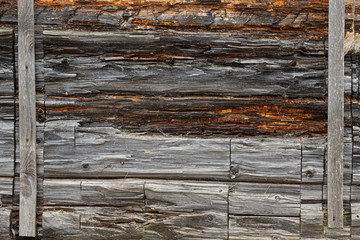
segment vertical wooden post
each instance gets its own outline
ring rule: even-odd
[[[344,135],[344,29],[345,7],[344,0],[329,0],[329,26],[328,75],[329,82],[328,89],[328,173],[327,181],[328,191],[328,228],[343,228],[343,171]]]
[[[18,0],[18,35],[19,39],[18,44],[19,100],[19,104],[20,152],[20,208],[19,231],[20,236],[32,237],[36,236],[36,201],[37,185],[36,162],[36,102],[35,75],[34,18],[34,0]]]

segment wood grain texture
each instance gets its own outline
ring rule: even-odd
[[[0,238],[5,240],[9,240],[12,239],[10,230],[11,228],[11,220],[10,222],[11,216],[11,208],[2,208],[4,207],[0,208]]]
[[[275,217],[253,216],[237,216],[229,215],[229,239],[234,240],[241,240],[245,239],[258,240],[265,240],[279,239],[283,240],[288,239],[299,239],[300,237],[299,226],[300,228],[300,219],[297,217]]]
[[[230,167],[230,140],[225,138],[221,139],[155,137],[127,134],[116,129],[108,127],[79,127],[77,121],[52,121],[46,123],[45,136],[45,177],[76,177],[141,177],[203,179],[228,179]]]
[[[13,58],[13,30],[6,28],[4,29],[0,29],[0,99],[5,98],[9,98],[10,96],[14,96],[14,85],[13,72],[14,74],[13,63],[14,59]]]
[[[0,144],[0,177],[10,177],[14,175],[14,105],[14,73],[13,60],[14,62],[13,53],[14,49],[13,48],[13,30],[5,28],[6,29],[0,29],[0,137],[1,135]]]
[[[326,0],[287,1],[269,0],[258,2],[250,0],[229,1],[189,0],[180,1],[176,0],[142,1],[122,1],[112,0],[102,1],[94,0],[88,1],[72,0],[60,1],[36,0],[36,20],[38,24],[44,24],[52,26],[63,26],[68,28],[129,29],[171,29],[196,31],[201,30],[240,30],[247,34],[266,35],[274,35],[310,38],[326,38],[327,28],[327,13],[328,5]],[[16,23],[16,11],[12,0],[4,0],[0,8],[0,22],[9,24]]]
[[[145,182],[145,188],[141,189],[145,192],[145,200],[140,204],[127,206],[109,207],[81,207],[77,206],[67,207],[45,207],[43,214],[43,239],[86,239],[90,236],[94,239],[227,239],[227,206],[228,186],[224,184],[200,182],[169,181],[163,180],[160,181],[150,180]],[[105,182],[93,181],[91,189],[100,188]],[[134,197],[139,200],[139,195],[131,194],[130,200]],[[136,187],[136,193],[140,190]],[[129,180],[128,183],[130,184],[133,180]],[[67,226],[64,232],[64,226]]]
[[[286,182],[297,183],[301,182],[301,145],[300,138],[286,138],[282,139],[278,138],[265,138],[258,137],[252,138],[233,139],[231,143],[231,178],[236,181],[275,182]]]
[[[301,138],[302,150],[302,183],[323,183],[324,179],[324,175],[325,153],[325,147],[326,139],[322,138]]]
[[[314,238],[314,239],[323,237],[324,227],[324,216],[323,207],[322,203],[317,203],[313,204],[301,204],[301,228],[300,232],[302,238]]]
[[[13,178],[4,177],[0,177],[0,208],[4,206],[11,206],[13,198]]]
[[[282,40],[245,38],[237,33],[196,32],[165,32],[161,31],[143,32],[101,32],[69,31],[44,31],[44,40],[46,91],[47,95],[67,96],[100,93],[163,95],[203,95],[250,96],[267,95],[291,97],[322,97],[326,94],[325,71],[325,52],[323,41]],[[93,44],[97,44],[97,48],[93,48]]]
[[[36,236],[36,178],[36,108],[35,104],[36,100],[35,93],[35,52],[34,47],[35,43],[34,30],[34,4],[33,0],[18,0],[18,24],[19,38],[18,49],[20,58],[18,67],[19,75],[19,108],[20,150],[20,156],[21,160],[20,165],[20,228],[19,232],[20,236],[32,237]]]
[[[329,1],[329,65],[328,108],[328,193],[328,228],[343,228],[343,163],[344,145],[343,141],[344,131],[344,84],[343,80],[344,76],[344,27],[345,7],[344,0],[339,1]]]
[[[274,184],[236,183],[235,185],[230,187],[229,202],[229,214],[238,215],[269,216],[300,216],[300,185]]]
[[[111,127],[128,132],[146,134],[185,136],[203,136],[208,137],[241,136],[270,135],[281,136],[304,136],[325,134],[326,130],[326,103],[322,100],[299,100],[264,98],[234,98],[212,97],[154,97],[106,95],[84,97],[46,97],[46,114],[47,120],[77,120],[82,127]]]
[[[94,205],[99,206],[106,205],[111,206],[138,205],[143,203],[145,193],[144,188],[145,180],[128,179],[106,180],[94,180],[64,179],[44,179],[44,205],[76,205],[78,206],[83,205],[87,206]]]

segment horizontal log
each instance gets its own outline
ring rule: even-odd
[[[86,127],[112,127],[135,133],[147,133],[171,135],[222,136],[239,136],[272,135],[303,136],[325,134],[327,121],[326,110],[327,104],[322,100],[301,99],[297,100],[270,98],[233,98],[211,97],[140,97],[108,95],[99,95],[83,97],[46,97],[46,115],[48,120],[64,120],[69,119],[78,120],[80,125]]]
[[[116,129],[108,127],[79,127],[77,121],[51,121],[46,123],[45,136],[45,160],[44,164],[45,177],[127,177],[183,178],[194,179],[228,179],[229,171],[230,140],[225,138],[221,139],[177,138],[163,137],[140,136],[126,134]]]
[[[196,33],[182,32],[106,32],[62,31],[44,31],[44,41],[46,94],[51,95],[66,96],[99,93],[121,94],[125,93],[154,95],[155,94],[168,95],[203,94],[241,96],[268,95],[295,97],[322,97],[326,95],[325,68],[325,50],[323,41],[314,41],[263,39],[245,38],[237,33],[228,33],[200,32]],[[94,43],[98,48],[93,48]]]
[[[275,182],[301,182],[301,145],[300,138],[287,138],[283,139],[277,138],[263,138],[258,137],[254,138],[233,139],[231,143],[231,179],[238,181]]]
[[[237,183],[230,188],[229,201],[229,214],[236,215],[270,216],[287,216],[296,217],[300,216],[300,185],[274,184],[264,184],[242,183]]]
[[[229,215],[229,239],[235,240],[252,239],[265,239],[263,240],[279,239],[283,240],[288,239],[300,239],[300,233],[299,231],[300,227],[300,219],[297,217],[275,217],[253,216],[237,216]]]
[[[224,1],[216,0],[162,0],[140,1],[136,0],[122,1],[111,0],[103,1],[93,0],[89,1],[71,0],[60,1],[37,0],[35,4],[35,19],[37,24],[56,25],[61,25],[69,27],[83,27],[115,29],[153,29],[157,28],[168,29],[182,29],[195,30],[200,29],[241,30],[248,33],[250,32],[269,35],[275,32],[285,35],[307,37],[311,34],[315,38],[326,37],[327,23],[327,3],[321,0],[291,1],[282,1],[268,0],[260,2],[255,2],[251,0]],[[16,23],[16,3],[10,0],[4,0],[0,8],[0,19],[2,23]]]
[[[0,238],[6,240],[14,239],[12,238],[11,227],[11,209],[9,208],[2,208],[4,207],[0,208]]]

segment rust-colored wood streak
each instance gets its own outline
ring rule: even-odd
[[[277,37],[288,36],[310,38],[326,38],[327,32],[327,14],[328,4],[326,0],[308,0],[304,1],[294,0],[266,0],[262,1],[248,0],[128,0],[121,1],[116,0],[36,0],[36,20],[38,24],[58,25],[72,27],[110,28],[117,29],[152,29],[161,28],[166,29],[191,30],[198,31],[202,29],[210,30],[241,30],[251,35],[272,34]],[[13,0],[3,0],[0,6],[0,21],[4,23],[16,23],[16,17]]]
[[[137,97],[106,95],[99,95],[95,96],[77,98],[69,97],[48,97],[46,110],[48,120],[57,119],[78,119],[82,126],[112,126],[117,128],[134,132],[154,133],[176,135],[224,135],[241,136],[264,135],[303,135],[322,134],[326,133],[326,102],[318,100],[291,100],[264,98],[221,98],[199,97],[172,98],[160,97]]]

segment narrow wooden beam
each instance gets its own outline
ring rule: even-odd
[[[19,106],[20,150],[20,207],[19,232],[20,236],[32,237],[36,236],[36,181],[37,176],[36,171],[36,104],[35,81],[35,75],[34,22],[34,0],[18,0],[18,29],[19,40],[18,44],[19,74]]]
[[[328,77],[329,81],[328,90],[328,176],[327,180],[328,188],[328,228],[343,228],[343,165],[344,139],[344,29],[345,7],[344,0],[329,0],[329,48]]]

